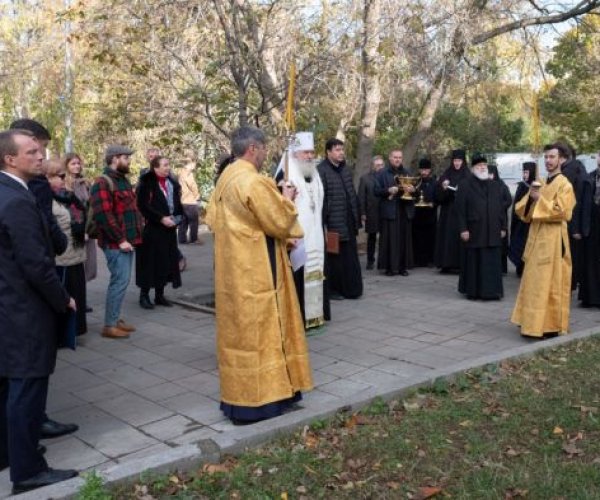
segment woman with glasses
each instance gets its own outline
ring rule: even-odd
[[[75,194],[66,189],[66,170],[61,161],[55,160],[45,161],[46,176],[53,194],[52,211],[62,232],[67,236],[68,243],[66,251],[55,259],[58,274],[68,293],[74,298],[77,305],[76,318],[76,334],[81,335],[87,332],[87,326],[85,313],[86,295],[86,282],[84,264],[86,259],[85,238],[86,215],[84,206]]]

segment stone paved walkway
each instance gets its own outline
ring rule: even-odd
[[[46,442],[48,463],[57,468],[101,469],[138,457],[144,457],[207,438],[224,439],[240,430],[224,419],[219,410],[219,390],[215,350],[214,316],[177,307],[143,311],[137,304],[137,288],[131,284],[125,303],[124,317],[139,329],[128,341],[103,340],[99,334],[102,325],[103,301],[107,280],[104,257],[99,253],[100,277],[89,285],[89,302],[95,311],[89,315],[89,331],[76,351],[60,351],[56,373],[52,376],[48,408],[51,417],[62,422],[77,422],[81,429],[72,436]],[[416,269],[407,277],[384,277],[373,271],[365,272],[365,293],[361,300],[332,302],[333,321],[309,340],[316,389],[305,396],[302,405],[310,415],[318,416],[324,407],[343,406],[348,398],[375,392],[380,388],[400,387],[416,376],[533,342],[522,337],[508,321],[519,282],[513,273],[505,278],[505,299],[500,302],[469,302],[456,292],[457,277],[441,275],[431,269]],[[188,270],[183,274],[184,287],[176,292],[167,289],[167,296],[187,297],[210,292],[212,288],[212,253],[208,235],[204,235],[206,245],[181,247],[188,260]],[[572,332],[594,327],[600,323],[600,311],[578,308],[574,303],[571,324]],[[0,499],[9,493],[10,483],[6,471],[0,474]],[[270,428],[278,427],[276,419],[269,423]]]

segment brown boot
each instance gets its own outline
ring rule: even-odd
[[[125,338],[129,338],[129,333],[116,327],[105,326],[102,331],[102,337],[117,339]]]
[[[136,329],[133,325],[126,323],[123,319],[119,319],[117,323],[117,328],[126,332],[132,332],[136,331]]]

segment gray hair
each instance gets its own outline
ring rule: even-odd
[[[251,144],[256,143],[266,144],[266,137],[263,131],[257,128],[248,126],[243,126],[233,131],[231,138],[231,150],[233,155],[239,158],[245,154]]]

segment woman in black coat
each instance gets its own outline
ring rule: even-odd
[[[151,288],[155,288],[155,304],[165,306],[173,305],[164,297],[164,288],[167,283],[172,283],[173,288],[181,287],[181,280],[179,266],[179,255],[177,245],[176,228],[181,219],[183,212],[181,202],[181,190],[179,185],[170,175],[169,159],[158,156],[151,161],[149,171],[141,176],[137,191],[137,201],[138,207],[145,219],[145,224],[142,236],[142,245],[136,250],[136,283],[140,290],[140,306],[146,309],[153,309],[154,305],[149,298],[149,292]]]

